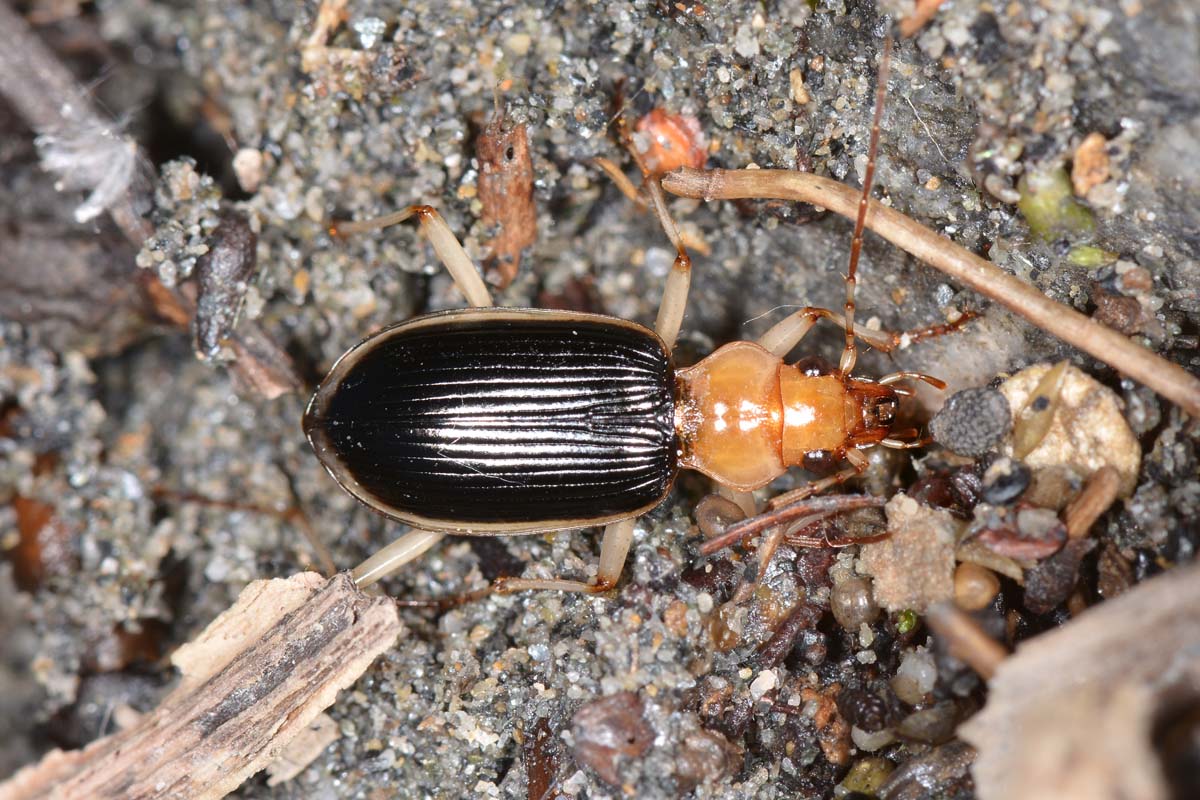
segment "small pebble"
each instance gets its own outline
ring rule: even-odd
[[[745,519],[745,512],[733,501],[716,494],[710,494],[701,499],[697,505],[694,513],[697,526],[706,540],[723,534],[728,527]]]
[[[834,586],[830,596],[831,610],[838,623],[847,630],[857,632],[863,624],[870,624],[878,618],[880,610],[874,599],[870,580],[865,578],[851,578]]]
[[[925,650],[920,648],[906,652],[897,671],[891,682],[892,689],[902,702],[914,706],[924,702],[933,689],[938,675],[936,661],[933,655]]]
[[[232,164],[235,175],[241,188],[248,193],[253,194],[258,189],[264,175],[264,159],[262,154],[259,150],[251,148],[241,148],[234,157]]]
[[[749,688],[752,699],[758,700],[775,688],[777,680],[776,673],[772,670],[764,670],[754,679]]]
[[[600,778],[611,786],[621,786],[621,762],[626,759],[638,759],[648,751],[653,742],[654,732],[644,717],[644,703],[638,695],[632,692],[622,692],[594,700],[580,707],[572,718],[572,729],[574,736],[574,754],[577,762],[593,769]]]
[[[1009,406],[1004,397],[998,390],[987,387],[980,387],[963,390],[951,396],[929,425],[930,433],[936,442],[959,455],[975,458],[982,456],[998,445],[1012,427],[1012,418]]]
[[[940,701],[929,708],[919,710],[912,713],[898,724],[895,731],[904,738],[931,745],[940,744],[950,740],[954,734],[955,727],[959,719],[959,709],[953,701]]]
[[[892,730],[887,728],[874,733],[868,733],[856,727],[851,727],[851,738],[855,746],[860,750],[866,752],[874,752],[890,744],[896,739]]]
[[[989,606],[999,591],[1000,586],[998,577],[991,571],[975,563],[966,562],[959,564],[955,572],[954,583],[955,602],[961,608],[967,611],[975,611]]]
[[[663,613],[663,621],[666,628],[677,638],[684,638],[688,632],[687,612],[687,608],[686,604],[679,600],[674,600]]]
[[[718,733],[702,729],[694,716],[684,719],[680,744],[674,761],[674,775],[677,786],[682,793],[690,792],[699,786],[710,786],[737,769],[742,762],[741,751]]]

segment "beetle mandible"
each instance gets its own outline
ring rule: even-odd
[[[601,593],[616,585],[632,540],[635,520],[667,497],[680,468],[697,470],[737,494],[759,489],[813,453],[831,453],[848,464],[840,471],[783,496],[790,502],[821,491],[864,471],[868,462],[860,449],[874,445],[906,449],[921,443],[915,431],[893,431],[903,379],[918,379],[944,389],[941,381],[919,373],[899,372],[874,380],[854,376],[857,337],[878,349],[889,350],[898,338],[854,328],[856,274],[875,165],[890,54],[890,39],[882,54],[866,171],[848,265],[843,316],[815,306],[796,311],[757,340],[728,343],[692,367],[676,368],[671,356],[686,306],[692,263],[666,206],[662,190],[633,147],[654,212],[677,251],[653,329],[604,315],[531,309],[496,309],[476,267],[436,209],[418,204],[383,218],[339,226],[338,234],[374,229],[415,217],[431,246],[473,308],[424,315],[383,329],[344,353],[319,385],[304,416],[304,431],[327,472],[350,494],[374,510],[415,528],[362,562],[352,573],[359,585],[371,584],[424,553],[446,534],[493,535],[542,532],[605,525],[598,572],[592,581],[500,578],[492,588],[503,593],[537,588]],[[837,369],[816,375],[782,359],[822,317],[843,324],[846,340]]]

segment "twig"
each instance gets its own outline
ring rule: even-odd
[[[46,796],[89,799],[178,797],[218,798],[237,788],[250,775],[264,768],[334,700],[338,692],[356,680],[379,654],[393,645],[402,630],[394,604],[387,598],[367,598],[344,573],[327,581],[310,572],[287,579],[250,583],[234,606],[212,623],[198,639],[176,652],[173,660],[186,674],[177,688],[133,727],[71,752],[54,751],[0,785],[0,800],[19,800]]]
[[[932,605],[927,611],[925,620],[929,628],[938,636],[945,640],[951,654],[965,662],[986,680],[990,680],[998,667],[1008,656],[1008,652],[1004,646],[990,637],[975,620],[952,604],[943,602]]]
[[[934,16],[944,0],[916,0],[915,6],[911,15],[899,21],[899,29],[902,36],[906,38],[911,36],[922,29]]]
[[[872,200],[866,222],[867,227],[885,239],[1053,335],[1104,362],[1169,399],[1193,417],[1200,417],[1200,378],[1085,315],[1048,298],[1034,288],[897,211]],[[833,180],[805,173],[780,170],[698,170],[683,168],[664,176],[663,187],[677,195],[708,200],[758,198],[786,199],[818,205],[852,219],[856,216],[859,192]]]
[[[1064,513],[1064,518],[1068,537],[1073,540],[1085,537],[1096,520],[1112,505],[1118,494],[1121,482],[1120,475],[1114,467],[1107,465],[1093,473],[1088,479],[1081,493],[1069,504]]]
[[[810,516],[814,522],[823,517],[840,512],[884,505],[884,499],[867,495],[832,495],[812,498],[768,512],[732,525],[723,533],[704,542],[699,549],[702,554],[708,555],[767,529]]]

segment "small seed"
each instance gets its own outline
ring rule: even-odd
[[[959,564],[955,572],[954,587],[956,604],[961,608],[968,611],[975,611],[988,607],[997,594],[1000,587],[999,580],[993,572],[977,564],[967,562]]]
[[[880,610],[874,599],[871,582],[865,578],[852,578],[835,585],[830,596],[831,610],[838,623],[848,630],[857,632],[862,624],[870,624],[878,618]]]
[[[710,539],[723,534],[729,526],[746,518],[745,512],[733,501],[719,495],[714,494],[703,497],[695,509],[695,516],[697,525],[705,539]]]

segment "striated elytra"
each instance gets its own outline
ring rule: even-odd
[[[530,309],[469,309],[427,315],[381,330],[341,356],[311,399],[304,421],[305,433],[326,470],[354,497],[380,513],[415,526],[468,533],[503,534],[598,525],[644,513],[667,496],[678,470],[678,445],[674,422],[675,375],[666,347],[654,332],[629,321],[598,315]]]

